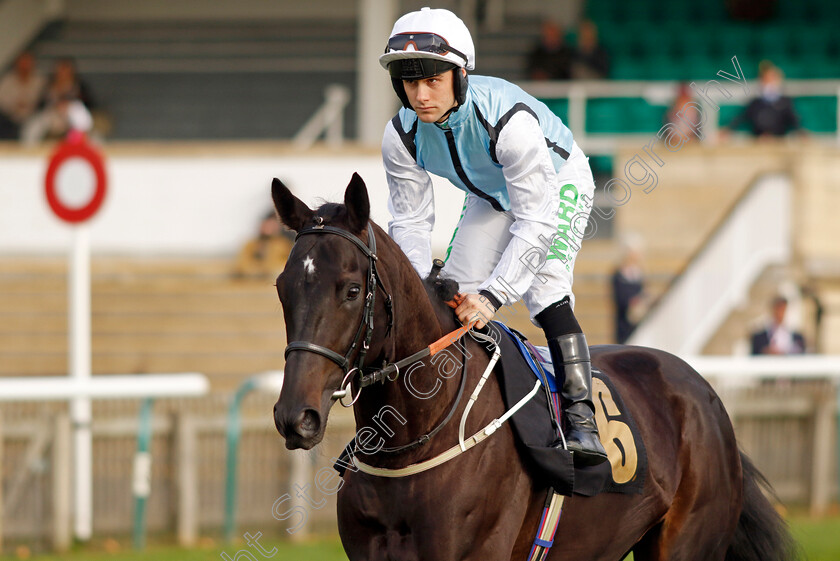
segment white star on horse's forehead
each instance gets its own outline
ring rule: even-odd
[[[303,262],[303,266],[306,273],[310,275],[315,274],[315,269],[313,257],[307,256],[306,257]]]

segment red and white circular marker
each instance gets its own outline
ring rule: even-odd
[[[47,201],[53,212],[61,219],[70,223],[78,223],[90,219],[99,209],[103,203],[106,191],[106,178],[103,159],[100,153],[87,143],[83,134],[74,137],[70,137],[56,148],[50,158],[45,183]]]

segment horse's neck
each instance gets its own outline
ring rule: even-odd
[[[433,303],[424,283],[419,277],[406,257],[391,238],[387,237],[384,241],[383,253],[387,251],[388,267],[381,269],[388,278],[388,284],[391,288],[394,305],[394,327],[393,331],[395,356],[391,357],[392,360],[399,360],[427,346],[442,336],[449,322],[452,322],[451,315],[444,317],[440,312],[441,304]]]
[[[433,429],[446,415],[455,402],[462,377],[461,369],[463,342],[457,342],[435,358],[404,367],[395,381],[369,386],[363,390],[355,411],[357,429],[364,427],[383,430],[379,435],[385,438],[385,448],[408,443]],[[458,327],[451,310],[433,301],[424,284],[409,265],[391,274],[394,290],[394,319],[395,355],[390,360],[398,361],[426,347]],[[457,427],[457,418],[448,424]],[[443,364],[447,358],[450,364]]]

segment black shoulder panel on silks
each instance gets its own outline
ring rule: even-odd
[[[399,114],[393,116],[392,123],[395,129],[398,133],[404,145],[416,162],[417,159],[415,138],[418,126],[418,119],[415,120],[411,128],[408,132],[404,131]]]
[[[643,491],[644,475],[636,476],[631,481],[618,485],[613,480],[610,462],[581,468],[574,467],[571,453],[563,449],[558,436],[552,424],[545,392],[541,391],[510,419],[519,453],[537,481],[553,488],[560,494],[591,496],[604,492],[637,494]],[[533,388],[536,378],[522,357],[517,346],[506,334],[502,333],[490,323],[488,328],[495,329],[494,340],[500,342],[501,352],[500,367],[497,371],[505,407],[510,409]],[[646,455],[635,423],[629,418],[631,428],[639,443],[639,453],[638,474],[644,474],[647,466]],[[603,373],[593,369],[593,376],[600,378],[610,389],[621,411],[627,411],[613,385]]]
[[[498,123],[494,126],[489,123],[480,111],[477,105],[473,103],[474,108],[477,119],[487,132],[490,138],[489,147],[490,155],[493,162],[498,164],[496,149],[498,138],[503,128],[516,113],[523,111],[531,114],[539,123],[539,118],[532,108],[522,102],[518,102],[499,119]],[[565,150],[547,138],[545,138],[546,144],[549,148],[557,153],[565,160],[569,159],[570,154]]]

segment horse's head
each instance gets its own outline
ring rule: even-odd
[[[376,290],[376,281],[370,289],[370,272],[373,261],[363,246],[367,246],[370,205],[366,185],[355,173],[345,192],[344,204],[326,204],[314,211],[296,197],[276,178],[272,185],[272,197],[281,222],[299,234],[284,270],[277,279],[277,290],[284,312],[288,342],[283,388],[274,409],[275,424],[289,449],[310,449],[322,440],[334,394],[342,384],[347,372],[356,365],[368,331],[364,317],[386,316],[365,305],[371,290]],[[382,346],[384,325],[370,341],[370,357],[376,357]],[[376,299],[376,308],[382,312],[382,293]]]

